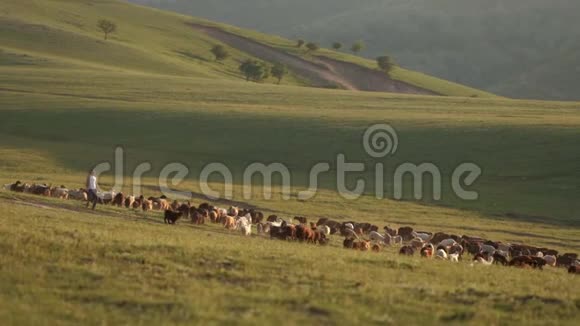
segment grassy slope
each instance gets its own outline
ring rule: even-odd
[[[0,159],[5,167],[0,174],[8,182],[17,177],[28,179],[39,177],[34,166],[47,159],[45,171],[53,171],[53,179],[73,172],[80,181],[86,168],[101,160],[111,158],[114,144],[123,144],[128,152],[130,167],[142,160],[150,160],[157,172],[164,162],[178,160],[191,168],[190,178],[195,181],[202,167],[209,162],[225,162],[234,171],[238,182],[241,178],[241,170],[251,162],[283,162],[292,169],[296,189],[303,189],[310,166],[319,160],[335,162],[337,153],[345,153],[350,161],[363,161],[370,167],[375,163],[360,147],[361,136],[366,126],[379,122],[388,122],[398,129],[400,141],[399,152],[388,159],[387,184],[392,184],[393,168],[403,162],[436,162],[443,174],[443,204],[478,210],[489,214],[514,212],[522,219],[533,219],[542,222],[578,225],[578,156],[577,145],[580,114],[575,103],[534,102],[406,96],[260,85],[243,82],[157,76],[109,72],[78,73],[54,69],[41,70],[20,66],[3,68],[0,84],[11,91],[2,92],[0,131],[3,154]],[[473,202],[458,201],[449,191],[449,177],[454,168],[463,161],[476,162],[485,172],[474,188],[481,192],[480,200]],[[336,189],[333,174],[326,174],[321,180],[323,188]],[[21,158],[19,150],[41,155],[42,159],[28,161]],[[371,179],[371,171],[363,175]]]
[[[232,48],[232,57],[223,64],[214,62],[208,50],[217,42],[186,27],[185,22],[197,22],[213,24],[203,20],[115,1],[83,1],[55,0],[39,2],[9,0],[0,5],[0,22],[3,27],[0,34],[3,40],[2,47],[3,51],[18,55],[26,55],[38,58],[37,62],[49,60],[74,64],[84,63],[83,66],[99,69],[131,70],[158,74],[235,79],[240,78],[237,69],[238,63],[248,56]],[[445,95],[486,97],[490,94],[414,72],[398,68],[392,73],[395,78],[426,88]],[[217,26],[240,34],[300,55],[305,55],[293,47],[293,41],[219,24]],[[95,26],[96,20],[105,18],[118,22],[120,32],[112,36],[109,42],[103,41]],[[374,63],[368,60],[323,49],[322,54],[374,68]],[[290,76],[285,82],[291,84],[304,84],[300,80]]]
[[[483,166],[485,174],[475,187],[482,193],[479,202],[458,202],[445,190],[443,204],[469,208],[464,210],[365,197],[347,202],[335,194],[332,175],[324,177],[320,194],[309,202],[266,200],[257,195],[250,201],[265,211],[287,216],[298,214],[313,218],[324,216],[477,235],[507,241],[531,243],[567,251],[580,251],[578,220],[578,150],[580,114],[575,103],[568,103],[406,96],[245,83],[232,76],[236,65],[207,63],[191,66],[168,50],[150,51],[117,38],[103,44],[90,23],[85,33],[73,32],[76,45],[99,44],[91,50],[65,51],[33,33],[28,25],[0,29],[3,41],[0,56],[0,184],[18,179],[81,186],[87,167],[111,158],[115,143],[125,146],[129,168],[147,159],[157,172],[166,161],[184,161],[191,169],[190,178],[178,187],[198,191],[197,176],[202,166],[213,161],[225,162],[237,173],[250,162],[284,162],[292,168],[296,189],[303,189],[309,167],[318,160],[332,161],[338,152],[346,153],[349,161],[360,160],[374,164],[360,148],[360,136],[369,123],[390,122],[398,129],[401,143],[398,153],[388,163],[436,161],[447,174],[459,161],[472,160]],[[350,252],[335,248],[316,248],[223,234],[219,228],[180,226],[172,229],[159,225],[159,214],[152,219],[134,221],[135,214],[106,208],[107,216],[20,206],[5,201],[13,197],[2,191],[0,199],[0,319],[10,324],[91,321],[112,323],[169,321],[177,323],[209,320],[255,322],[281,320],[288,323],[317,320],[331,323],[428,321],[473,320],[483,323],[545,321],[571,322],[578,312],[577,280],[556,269],[543,272],[496,269],[478,271],[465,264],[457,266],[398,257],[391,252],[376,256]],[[44,11],[14,1],[0,4],[0,12],[12,18],[25,15],[32,21],[43,24]],[[47,13],[76,12],[81,1],[39,2]],[[95,20],[102,15],[92,13],[99,8],[112,15],[122,13],[123,4],[109,1],[83,13]],[[210,43],[200,40],[187,50],[206,53]],[[116,56],[94,55],[100,46],[107,46]],[[63,22],[52,41],[69,35]],[[78,202],[47,202],[77,209]],[[148,173],[147,186],[155,185],[154,172]],[[519,214],[511,217],[493,215],[512,211]],[[103,187],[112,184],[109,176],[102,178]],[[29,42],[20,42],[18,35],[29,35]],[[24,196],[21,200],[38,201],[43,199]],[[151,31],[152,38],[165,36]]]
[[[471,267],[467,261],[458,264],[398,256],[393,248],[379,254],[348,251],[340,248],[340,239],[334,237],[328,248],[270,240],[257,236],[245,238],[213,225],[195,227],[183,222],[176,226],[162,225],[159,213],[130,213],[125,210],[107,208],[94,214],[84,211],[77,202],[66,204],[67,209],[59,208],[60,202],[48,201],[49,208],[24,206],[11,202],[11,195],[0,192],[0,316],[7,325],[58,323],[152,324],[227,323],[257,324],[270,323],[293,324],[299,323],[346,324],[372,323],[471,322],[477,324],[522,323],[572,325],[577,317],[580,301],[576,290],[579,279],[561,269],[538,271],[476,266]],[[19,198],[28,202],[42,200],[25,196]]]
[[[230,48],[231,58],[223,63],[215,63],[209,49],[218,42],[188,28],[184,24],[190,17],[165,12],[131,5],[116,1],[40,1],[11,1],[0,3],[0,17],[2,44],[2,52],[12,56],[27,56],[35,59],[36,66],[44,67],[52,63],[64,68],[107,70],[222,79],[239,79],[238,63],[249,56]],[[98,20],[104,18],[112,20],[118,24],[119,33],[111,35],[109,41],[105,42],[95,25]],[[290,75],[286,82],[293,84],[301,84]]]

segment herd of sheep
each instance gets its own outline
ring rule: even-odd
[[[329,241],[331,235],[344,237],[343,246],[349,249],[380,252],[384,246],[399,246],[400,255],[413,255],[417,253],[422,257],[459,262],[467,254],[471,255],[473,264],[489,265],[496,264],[526,268],[536,268],[541,269],[545,266],[564,267],[571,273],[580,273],[580,264],[577,253],[560,253],[556,250],[521,244],[504,243],[472,236],[417,231],[408,226],[395,229],[385,226],[381,232],[377,225],[352,221],[339,222],[326,218],[320,218],[316,223],[308,222],[306,217],[297,216],[290,220],[285,220],[275,215],[271,215],[266,218],[262,212],[251,209],[242,209],[232,206],[227,209],[214,206],[207,203],[195,206],[188,202],[171,201],[164,197],[126,196],[122,193],[98,192],[98,203],[148,211],[156,210],[164,212],[164,223],[175,224],[180,218],[189,219],[193,224],[219,223],[229,230],[237,230],[248,237],[252,232],[252,225],[256,228],[258,234],[269,234],[270,238],[324,245]],[[66,199],[87,200],[87,193],[84,189],[70,190],[63,186],[55,187],[44,184],[24,184],[19,181],[3,186],[7,190]]]

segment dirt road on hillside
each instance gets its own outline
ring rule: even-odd
[[[314,60],[310,61],[241,36],[230,33],[214,27],[197,24],[189,24],[194,28],[228,45],[259,59],[272,63],[278,62],[286,65],[295,74],[310,81],[314,87],[339,88],[350,90],[388,92],[409,94],[438,95],[434,92],[390,78],[382,72],[353,64],[317,55]]]

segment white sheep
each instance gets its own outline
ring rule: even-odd
[[[543,258],[544,256],[543,252],[539,251],[536,253],[536,257]]]
[[[448,260],[448,255],[445,250],[441,249],[438,249],[436,253],[436,254],[435,258],[440,259]]]
[[[379,233],[375,231],[371,231],[369,234],[369,239],[372,241],[376,241],[382,243],[386,243],[385,238],[384,236]]]
[[[442,246],[446,248],[448,248],[458,243],[453,239],[451,238],[448,239],[446,239],[440,242],[437,246]]]
[[[482,257],[478,257],[475,261],[475,263],[479,263],[485,266],[489,266],[493,264],[494,259],[492,255],[490,255],[487,260]]]
[[[3,189],[6,190],[10,190],[12,185],[13,184],[5,184],[4,186],[3,184]]]
[[[414,231],[410,234],[414,237],[417,238],[419,238],[425,242],[429,242],[432,239],[433,235],[430,235],[426,233],[418,233]]]
[[[496,248],[490,245],[482,244],[481,248],[481,252],[489,254],[490,256],[494,254],[496,252]]]
[[[241,230],[241,233],[246,236],[249,236],[251,233],[251,223],[250,218],[249,220],[247,216],[243,216],[238,219],[236,223],[236,227]]]
[[[452,253],[454,254],[449,254],[448,256],[450,261],[453,262],[459,262],[459,253]]]
[[[349,229],[354,230],[354,225],[351,223],[346,223],[345,225],[344,223],[344,227]]]
[[[97,197],[104,201],[112,201],[116,195],[116,192],[114,191],[111,191],[107,192],[97,192]]]
[[[545,263],[549,266],[555,267],[556,265],[557,258],[553,255],[546,255],[542,258],[547,262]]]
[[[65,188],[54,188],[52,191],[52,197],[58,198],[61,199],[68,199],[69,197],[69,190]]]
[[[87,201],[88,197],[86,192],[80,189],[78,190],[70,190],[69,193],[69,198],[78,200],[82,200]]]
[[[326,236],[329,236],[331,231],[330,229],[331,228],[326,225],[320,225],[316,227],[316,230],[320,232]]]

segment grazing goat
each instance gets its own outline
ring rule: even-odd
[[[396,236],[397,234],[397,230],[393,229],[389,228],[391,227],[386,226],[382,229],[384,229],[385,233],[390,235],[391,236]]]
[[[403,239],[400,235],[396,235],[391,237],[391,244],[397,244],[402,245]]]
[[[420,238],[415,238],[410,241],[410,245],[416,249],[419,250],[423,247],[424,243],[424,241]]]
[[[326,237],[330,235],[331,231],[330,227],[329,227],[325,225],[321,225],[319,226],[315,226],[315,229],[319,232],[323,233]]]
[[[235,217],[231,216],[227,216],[224,223],[224,227],[229,230],[231,230],[235,229],[236,225],[235,221]],[[193,217],[192,220],[193,222]]]
[[[205,220],[207,213],[207,211],[203,209],[198,209],[194,207],[191,207],[190,212],[190,218],[192,223],[198,225],[205,224]],[[234,221],[235,223],[235,219],[234,217]],[[235,229],[235,225],[234,223],[234,227]]]
[[[372,248],[371,247],[370,241],[366,240],[360,240],[362,241],[354,242],[353,247],[353,249],[358,250],[356,249],[363,251],[368,251]]]
[[[513,258],[512,259],[508,264],[509,266],[524,267],[534,267],[536,264],[532,258],[531,256],[518,256]]]
[[[143,199],[142,202],[141,207],[142,205],[142,210],[145,212],[152,210],[153,210],[153,202],[151,200]]]
[[[230,216],[237,217],[239,212],[239,208],[235,206],[230,206],[230,208],[228,210],[228,215]]]
[[[323,245],[327,244],[329,239],[326,236],[323,232],[315,230],[313,230],[314,232],[314,243],[319,243],[317,244]]]
[[[354,240],[352,239],[346,238],[343,242],[343,247],[349,249],[353,249],[354,245]]]
[[[300,222],[300,224],[307,224],[307,218],[302,216],[295,216],[294,219],[295,220]]]
[[[164,215],[164,222],[167,224],[175,224],[176,222],[183,214],[182,212],[176,212],[169,210],[165,210]]]
[[[69,198],[69,190],[63,185],[59,186],[61,187],[56,187],[52,189],[51,188],[51,193],[52,197],[58,198],[61,199],[65,199],[65,200]]]
[[[219,220],[217,211],[213,210],[210,210],[208,214],[209,218],[212,223],[219,223]]]
[[[492,255],[496,252],[496,248],[491,245],[486,244],[482,244],[484,245],[481,245],[481,252],[486,253],[490,255]]]
[[[434,246],[432,244],[428,244],[421,248],[420,253],[422,257],[428,258],[432,258],[435,250]]]
[[[499,252],[495,252],[492,256],[495,264],[500,264],[506,266],[509,264],[509,263],[506,257],[500,253]]]
[[[127,208],[132,208],[135,201],[135,196],[131,195],[132,196],[127,196],[125,199],[124,206]]]
[[[123,206],[125,201],[125,197],[123,193],[122,192],[118,192],[114,197],[111,204],[114,206],[122,207]]]
[[[413,256],[415,251],[415,249],[411,246],[404,246],[399,250],[399,254],[402,255]]]
[[[358,240],[359,238],[355,231],[347,228],[343,230],[344,232],[345,237],[351,239],[356,239]]]
[[[412,227],[400,227],[398,230],[397,234],[401,236],[403,239],[403,241],[409,241],[415,237],[411,234],[414,232]]]

